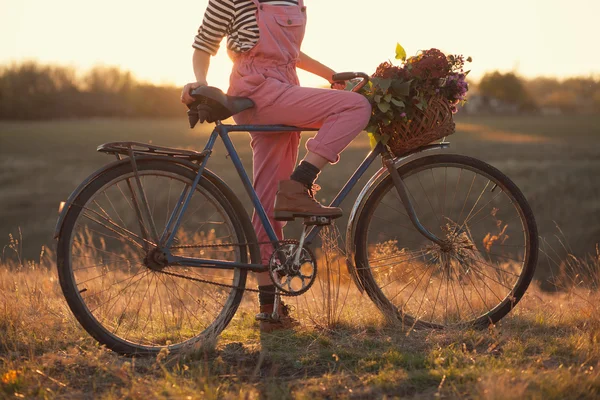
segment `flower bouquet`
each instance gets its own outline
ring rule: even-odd
[[[399,155],[454,133],[454,124],[452,115],[458,111],[458,106],[464,103],[468,87],[466,80],[469,71],[464,72],[465,62],[471,62],[471,57],[466,59],[460,55],[447,55],[436,49],[429,49],[407,59],[405,50],[398,44],[396,50],[396,59],[402,60],[402,65],[396,66],[389,62],[380,64],[369,82],[359,92],[369,100],[373,108],[372,116],[367,127],[372,147],[381,140],[395,155]]]

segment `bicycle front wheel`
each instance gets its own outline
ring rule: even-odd
[[[412,224],[390,177],[386,177],[371,191],[358,218],[354,240],[356,269],[360,282],[370,297],[388,318],[400,319],[408,326],[436,328],[470,325],[485,326],[498,321],[512,309],[524,294],[534,274],[538,252],[537,228],[532,212],[524,196],[514,183],[497,169],[477,159],[459,155],[434,155],[418,159],[400,167],[398,171],[406,185],[417,215],[423,226],[446,243],[443,247],[422,236]]]
[[[240,269],[228,270],[161,265],[152,261],[156,244],[142,232],[151,230],[137,215],[132,188],[137,188],[131,163],[123,163],[93,180],[77,197],[65,217],[57,249],[59,280],[69,306],[80,323],[94,338],[114,351],[124,354],[155,354],[165,347],[174,352],[208,337],[216,337],[227,325],[235,313],[242,297],[248,271]],[[248,249],[243,221],[249,219],[240,203],[226,186],[203,176],[195,190],[170,250],[172,255],[247,263],[249,254],[258,254],[258,249]],[[156,230],[162,233],[183,191],[191,188],[196,172],[179,164],[155,159],[140,159],[137,164],[140,181]],[[222,286],[205,282],[216,282]]]

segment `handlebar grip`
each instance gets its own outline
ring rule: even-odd
[[[369,77],[367,74],[359,72],[343,72],[341,73],[337,73],[332,76],[332,80],[335,81],[345,81],[357,78],[369,79]]]

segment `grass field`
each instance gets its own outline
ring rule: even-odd
[[[519,305],[499,323],[484,330],[413,330],[385,323],[373,304],[353,286],[336,285],[337,268],[343,263],[330,263],[334,284],[328,287],[339,291],[340,296],[326,297],[328,285],[323,278],[304,296],[287,302],[296,306],[295,315],[302,325],[294,330],[261,335],[253,318],[256,300],[253,294],[246,295],[234,319],[216,344],[190,350],[183,357],[161,352],[157,357],[135,358],[122,357],[101,347],[80,327],[67,307],[58,283],[51,251],[36,262],[22,266],[10,261],[0,267],[0,398],[135,399],[331,399],[440,398],[473,399],[591,399],[600,397],[600,339],[599,298],[596,292],[600,268],[600,259],[581,263],[570,274],[591,272],[595,285],[582,285],[570,278],[559,293],[549,294],[533,284]]]
[[[598,177],[600,169],[600,148],[592,144],[600,137],[600,117],[471,117],[458,119],[457,133],[449,138],[452,144],[448,151],[477,157],[497,167],[511,178],[521,188],[531,205],[537,220],[540,235],[556,248],[563,248],[555,237],[560,227],[572,253],[581,256],[594,252],[600,237],[600,187]],[[98,144],[110,141],[137,141],[199,149],[204,145],[210,127],[205,125],[190,131],[184,118],[176,120],[102,120],[19,123],[0,122],[0,239],[21,230],[23,237],[23,252],[27,258],[35,257],[42,245],[52,245],[58,206],[84,178],[113,158],[94,151]],[[323,188],[318,197],[330,200],[364,157],[369,146],[365,134],[354,141],[344,153],[339,164],[324,171],[320,178]],[[209,164],[240,196],[245,196],[238,178],[219,145]],[[248,134],[239,133],[234,140],[248,172],[252,170]],[[299,233],[298,225],[291,224],[287,229],[289,236],[296,237]],[[356,189],[342,206],[348,211],[357,193]],[[340,219],[337,226],[345,227],[345,219]],[[381,166],[374,163],[372,173]],[[543,273],[546,267],[540,266],[539,273]]]
[[[100,143],[119,140],[151,141],[161,145],[200,148],[206,137],[206,129],[187,130],[184,120],[129,121],[103,120],[26,123],[0,123],[0,236],[5,238],[0,267],[0,398],[90,398],[119,399],[180,398],[197,399],[374,398],[576,399],[600,397],[600,322],[599,313],[600,255],[595,246],[600,240],[600,188],[596,174],[600,169],[600,150],[591,144],[600,134],[600,117],[461,117],[456,134],[450,138],[453,152],[479,157],[502,170],[521,188],[531,204],[544,240],[537,277],[519,304],[504,320],[486,330],[415,330],[385,322],[371,301],[348,281],[343,260],[317,252],[321,269],[318,281],[308,294],[290,301],[301,324],[297,330],[261,336],[253,317],[256,310],[256,295],[246,294],[236,316],[215,345],[190,350],[184,357],[165,353],[153,358],[125,358],[98,345],[77,323],[66,303],[57,280],[52,234],[59,204],[90,173],[112,159],[93,150]],[[328,182],[318,196],[330,200],[367,152],[368,142],[364,136],[356,140],[344,154],[339,164],[322,173],[321,182]],[[242,196],[242,190],[220,146],[209,164]],[[248,170],[252,167],[247,135],[237,134],[234,140]],[[298,234],[298,225],[286,228],[290,237]],[[554,294],[543,289],[559,288]]]

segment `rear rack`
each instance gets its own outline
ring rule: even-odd
[[[208,151],[197,152],[197,151],[172,148],[137,142],[110,142],[98,146],[97,151],[115,155],[123,155],[127,156],[136,155],[156,155],[187,159],[191,161],[201,160],[208,155]]]

